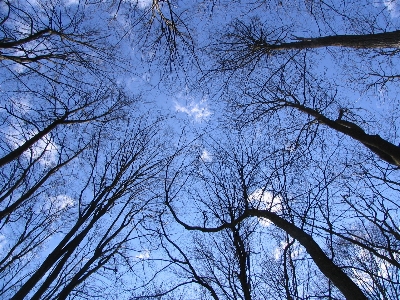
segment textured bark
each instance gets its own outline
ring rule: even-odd
[[[400,30],[397,31],[373,34],[357,35],[340,35],[311,38],[302,38],[298,37],[296,41],[292,42],[271,44],[266,41],[261,41],[255,45],[259,50],[263,49],[267,52],[276,51],[299,50],[313,48],[328,47],[332,46],[339,47],[343,47],[360,49],[383,48],[400,48]]]

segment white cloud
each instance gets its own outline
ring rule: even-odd
[[[55,197],[50,197],[51,207],[57,211],[60,211],[67,208],[72,207],[73,207],[75,202],[74,201],[72,198],[66,195],[61,194]]]
[[[390,265],[386,262],[387,261],[381,260],[379,264],[379,273],[382,277],[386,279],[390,279],[390,275],[389,273]]]
[[[150,7],[152,4],[153,0],[138,0],[137,2],[140,9],[144,9]]]
[[[212,161],[212,157],[210,153],[205,149],[204,149],[200,157],[203,162],[210,162]]]
[[[352,269],[353,276],[352,276],[355,283],[372,292],[373,290],[373,286],[374,286],[372,278],[370,277],[368,273],[367,273],[361,269]],[[360,250],[357,256],[363,260],[368,261],[370,257],[370,252],[364,249],[360,249]]]
[[[55,216],[59,217],[63,212],[64,211],[74,206],[75,205],[75,201],[70,197],[64,194],[61,194],[54,197],[48,197],[45,202],[43,207],[39,208],[45,210],[52,215]],[[61,219],[56,220],[60,222]]]
[[[279,212],[282,210],[282,204],[281,206],[282,198],[279,196],[275,195],[270,191],[263,189],[256,189],[249,197],[249,201],[252,205],[254,208],[262,210],[267,210],[274,213]],[[268,219],[264,218],[259,218],[259,224],[265,227],[271,225],[271,223]]]
[[[135,257],[142,260],[149,259],[150,257],[150,251],[146,249],[146,250],[143,251],[137,255]]]
[[[29,150],[25,151],[22,155],[28,159],[33,158],[35,159],[41,156],[39,163],[43,165],[52,165],[56,163],[58,158],[58,148],[56,144],[52,140],[49,134],[48,134],[34,144]],[[15,149],[22,145],[29,139],[36,135],[38,132],[36,129],[22,135],[22,129],[18,128],[21,126],[14,126],[14,128],[9,128],[7,134],[7,138],[11,146]]]
[[[19,74],[20,74],[27,70],[27,67],[21,64],[14,64],[12,67],[15,72]]]
[[[30,149],[25,151],[22,156],[28,159],[32,158],[35,159],[41,156],[39,163],[43,165],[52,165],[56,163],[58,158],[58,146],[54,142],[49,133],[41,139],[35,143]],[[34,129],[30,130],[25,129],[23,124],[17,122],[12,120],[11,125],[5,130],[5,134],[9,144],[14,150],[22,145],[28,140],[38,134],[38,130]],[[19,114],[22,115],[29,113],[32,109],[31,101],[25,97],[21,97],[12,99],[12,103],[14,111]]]
[[[390,13],[391,17],[395,18],[396,17],[400,16],[400,0],[375,0],[373,3],[374,6],[377,7],[381,6],[383,4],[387,9]]]
[[[203,100],[198,103],[193,102],[186,106],[183,106],[176,102],[175,103],[175,109],[177,112],[181,112],[185,113],[189,116],[195,118],[195,121],[200,122],[205,119],[209,117],[211,113],[205,100]]]
[[[291,258],[294,259],[298,258],[304,253],[304,249],[297,243],[295,243],[290,247],[292,248],[290,254],[291,254]],[[276,247],[274,250],[274,258],[277,260],[279,260],[283,254],[285,248],[287,247],[288,243],[286,242],[281,241],[280,243],[280,247]]]
[[[366,249],[360,248],[358,251],[357,256],[360,261],[365,261],[367,266],[369,264],[378,267],[377,275],[385,279],[390,280],[391,276],[392,276],[391,271],[395,271],[393,272],[397,275],[397,271],[395,267],[386,261],[380,258],[372,256],[370,252]],[[368,273],[368,269],[365,271],[361,269],[352,269],[354,281],[359,285],[373,293],[375,285],[374,281]],[[395,259],[398,260],[398,255],[395,254]]]
[[[64,0],[65,5],[69,6],[71,5],[75,5],[79,4],[79,1],[81,0]]]
[[[134,4],[137,4],[140,9],[145,9],[151,6],[153,2],[153,0],[126,0],[124,1],[130,2]]]

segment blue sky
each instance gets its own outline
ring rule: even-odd
[[[287,81],[305,102],[311,105],[313,92],[319,98],[328,89],[326,102],[317,103],[330,118],[335,119],[341,106],[350,109],[349,118],[367,130],[399,143],[398,129],[400,125],[398,82],[376,83],[374,73],[398,74],[398,58],[338,49],[316,49],[290,57],[285,53],[270,57],[263,56],[254,68],[247,67],[233,72],[207,72],[218,67],[215,51],[206,51],[221,42],[219,35],[235,18],[246,23],[257,17],[264,31],[278,38],[315,37],[335,34],[390,31],[399,28],[400,1],[346,1],[336,7],[348,12],[348,18],[335,14],[324,16],[329,7],[310,1],[233,2],[229,1],[177,1],[173,3],[182,39],[178,35],[176,52],[167,52],[165,35],[157,39],[157,35],[161,30],[160,16],[151,10],[152,0],[122,1],[119,9],[105,1],[96,7],[77,0],[63,0],[52,12],[51,17],[62,16],[59,24],[67,24],[76,16],[82,17],[87,30],[97,30],[106,37],[95,41],[99,47],[106,45],[112,55],[106,59],[99,50],[78,46],[94,64],[92,69],[79,62],[64,65],[52,62],[25,65],[3,61],[0,76],[0,87],[2,94],[0,115],[1,151],[5,153],[16,148],[40,130],[65,104],[77,108],[83,99],[100,99],[87,109],[75,114],[80,117],[104,111],[118,98],[120,88],[134,104],[116,113],[120,119],[114,122],[103,122],[64,126],[43,138],[21,156],[19,163],[24,166],[41,155],[27,187],[58,162],[70,156],[87,142],[87,151],[52,178],[34,198],[38,222],[48,219],[48,236],[43,232],[43,250],[29,252],[22,263],[27,263],[26,274],[52,250],[71,227],[81,199],[88,202],[101,187],[102,171],[106,182],[116,174],[106,166],[118,168],[120,156],[126,160],[124,143],[136,149],[142,140],[130,141],[137,128],[159,122],[152,144],[158,151],[157,158],[183,148],[171,166],[170,174],[156,173],[149,184],[138,187],[145,192],[138,199],[151,199],[148,210],[135,211],[138,219],[144,218],[124,250],[131,265],[123,265],[125,259],[122,255],[106,266],[120,265],[119,288],[126,284],[126,298],[130,293],[129,289],[139,286],[169,263],[165,250],[179,257],[178,251],[164,240],[166,249],[161,248],[157,236],[157,212],[162,209],[163,180],[175,171],[178,176],[175,205],[182,219],[196,226],[206,214],[209,224],[218,224],[206,200],[218,202],[206,193],[212,190],[202,178],[211,179],[220,171],[233,172],[235,155],[258,153],[260,165],[251,186],[250,199],[278,214],[282,212],[282,201],[290,201],[299,212],[307,206],[304,196],[308,193],[312,203],[321,202],[316,213],[322,220],[324,209],[331,211],[340,229],[358,225],[343,202],[341,189],[347,178],[362,178],[347,189],[361,188],[353,200],[378,197],[360,172],[365,166],[377,174],[386,163],[367,160],[363,166],[359,159],[372,154],[356,143],[320,125],[315,140],[302,135],[302,123],[309,122],[311,130],[318,126],[301,113],[282,111],[264,117],[246,127],[234,126],[231,120],[232,108],[229,104],[254,100],[254,95],[270,96],[264,89],[266,78],[273,74],[271,82]],[[264,220],[251,220],[246,226],[258,227],[254,235],[254,262],[280,263],[288,238]],[[219,246],[220,239],[184,231],[166,213],[163,220],[171,238],[193,257],[195,241],[203,241],[211,253]],[[100,237],[96,235],[109,225],[115,212],[124,205],[122,199],[85,240],[76,259],[82,264]],[[0,250],[10,249],[23,229],[24,219],[0,228]],[[42,0],[14,2],[37,16],[35,23],[49,24],[49,10]],[[175,265],[160,275],[152,284],[165,288],[188,275]],[[92,283],[101,288],[112,283],[101,276],[113,276],[113,270],[104,268]],[[321,88],[319,92],[306,90],[299,78],[305,68],[310,71],[309,86]],[[20,22],[16,16],[9,25],[23,34],[28,30],[29,22]],[[293,167],[283,168],[281,173],[273,169],[282,162],[276,159],[275,153],[282,153],[282,161],[293,161]],[[306,253],[296,244],[292,255],[294,259],[306,259]],[[46,49],[47,43],[27,44],[27,51]],[[390,197],[395,192],[382,188],[382,197]],[[154,153],[147,150],[141,157],[146,162]],[[318,190],[325,179],[332,188]],[[161,9],[169,17],[167,4],[162,0]],[[359,22],[365,15],[368,22],[375,15],[374,24]],[[348,169],[348,165],[356,161],[360,169]],[[254,273],[263,274],[263,268],[256,265]],[[129,170],[142,167],[142,163],[137,161]],[[295,139],[299,138],[305,144],[297,148]],[[253,161],[242,157],[248,164],[250,173]],[[11,177],[11,166],[2,172]],[[285,71],[273,73],[286,63]],[[332,94],[336,97],[332,104],[327,100]],[[185,291],[197,292],[196,288],[189,286]],[[7,187],[7,177],[3,177],[2,185]],[[101,148],[98,156],[94,151],[99,144]],[[388,174],[389,178],[399,178],[396,174]],[[9,198],[18,198],[20,190]],[[137,292],[149,292],[147,286]],[[2,4],[2,17],[7,8]],[[180,186],[186,179],[191,184]],[[272,241],[263,245],[263,238]],[[98,145],[95,136],[102,137]],[[325,243],[323,233],[319,243]],[[22,55],[19,51],[7,54]],[[232,160],[224,165],[224,158]],[[366,274],[355,274],[361,279]]]

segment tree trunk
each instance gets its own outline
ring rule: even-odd
[[[250,209],[248,211],[248,215],[265,218],[271,221],[276,226],[282,229],[300,243],[304,247],[319,269],[342,293],[348,300],[366,300],[367,298],[361,290],[349,277],[349,276],[328,257],[314,240],[311,236],[301,229],[272,212],[265,210],[258,210]]]
[[[36,134],[14,150],[9,153],[0,159],[0,167],[1,167],[7,164],[16,159],[24,152],[34,145],[37,142],[44,137],[59,125],[67,118],[68,114],[66,114],[62,117],[54,121],[48,126]]]
[[[296,37],[297,41],[271,44],[266,41],[261,41],[256,45],[259,50],[263,49],[267,52],[276,51],[299,50],[314,48],[329,47],[333,46],[338,47],[343,47],[360,49],[383,48],[400,48],[400,30],[374,34],[356,35],[340,35],[311,38]]]
[[[292,103],[288,103],[288,106],[293,107],[311,116],[315,117],[318,122],[326,125],[333,129],[338,131],[360,142],[381,158],[383,160],[393,165],[400,167],[400,147],[384,139],[378,135],[372,135],[365,133],[365,131],[357,125],[351,122],[339,119],[334,121],[321,114],[317,111],[299,104]]]

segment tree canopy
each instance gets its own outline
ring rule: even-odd
[[[0,190],[0,299],[370,299],[400,299],[400,193],[400,88],[400,1],[310,0],[231,1],[219,0],[5,0],[0,2]]]

